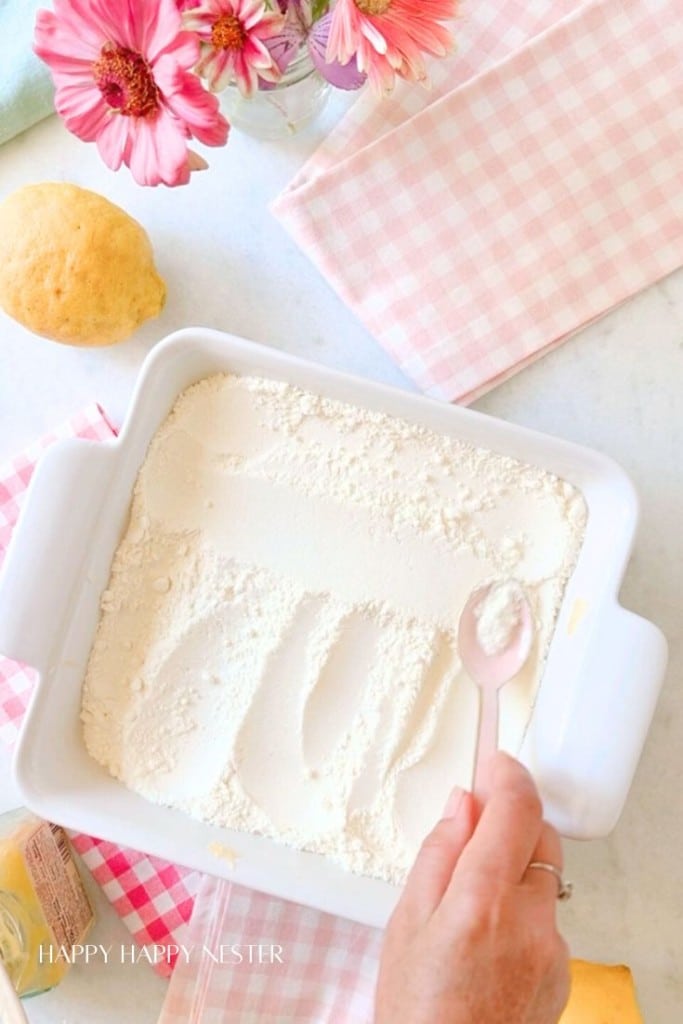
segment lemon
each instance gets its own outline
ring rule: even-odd
[[[126,339],[147,319],[158,315],[165,301],[166,285],[155,268],[151,244],[143,227],[120,208],[98,194],[68,183],[47,182],[21,187],[0,203],[0,305],[10,316],[35,333],[65,344],[88,346],[109,345]]]

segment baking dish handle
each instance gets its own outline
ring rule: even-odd
[[[112,443],[68,439],[56,443],[42,456],[34,473],[17,525],[14,529],[0,579],[0,653],[29,665],[44,673],[51,665],[78,585],[93,529],[101,507],[100,497],[106,494],[112,467]]]
[[[651,622],[615,603],[594,632],[586,661],[587,671],[583,683],[564,705],[545,709],[544,714],[559,718],[560,728],[554,731],[555,741],[537,736],[529,763],[537,773],[547,814],[565,835],[575,838],[595,838],[608,835],[616,825],[627,798],[654,713],[667,665],[667,642],[661,631]],[[564,766],[560,771],[552,766]]]

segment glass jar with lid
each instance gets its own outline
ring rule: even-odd
[[[38,818],[23,809],[0,815],[0,961],[16,993],[21,996],[34,995],[55,986],[69,970],[73,948],[82,943],[95,918],[65,834],[61,828]]]

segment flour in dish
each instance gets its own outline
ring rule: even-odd
[[[127,528],[116,553],[83,689],[82,716],[86,746],[93,757],[138,794],[210,822],[263,835],[324,855],[352,871],[399,883],[455,783],[470,785],[479,694],[462,669],[457,650],[457,622],[469,594],[486,581],[515,579],[523,586],[535,617],[536,639],[528,664],[501,695],[501,744],[517,752],[530,715],[564,589],[578,557],[586,522],[585,500],[573,486],[540,469],[385,415],[331,400],[275,380],[218,374],[186,389],[153,439],[137,480]]]

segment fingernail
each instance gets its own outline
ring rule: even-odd
[[[457,814],[463,799],[465,792],[461,787],[455,786],[452,790],[447,800],[443,813],[443,818],[454,818]]]

